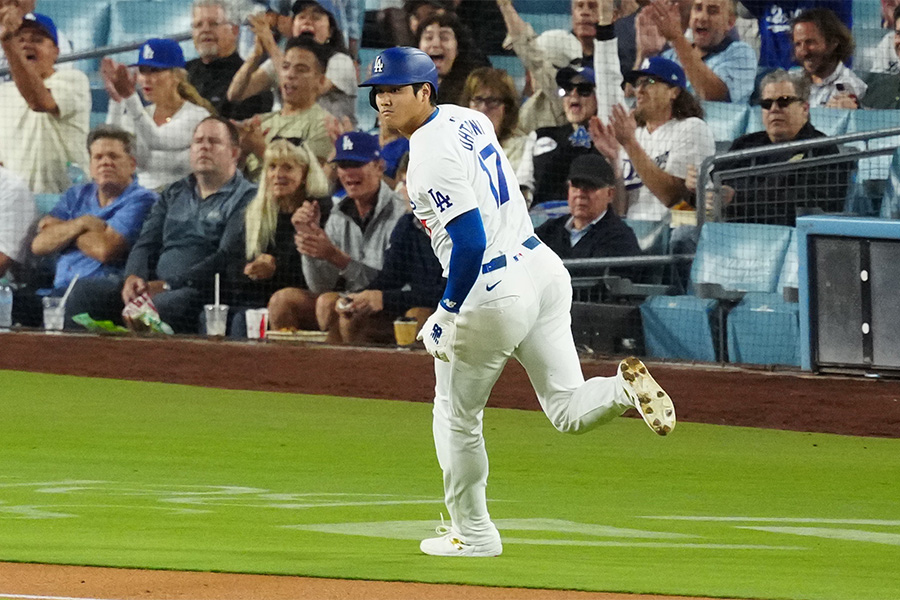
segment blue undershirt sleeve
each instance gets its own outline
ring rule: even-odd
[[[486,246],[486,237],[482,220],[478,209],[473,209],[458,216],[446,225],[446,230],[452,242],[452,247],[449,266],[448,282],[440,305],[448,311],[454,313],[458,313],[463,302],[468,295],[476,280],[480,271]]]

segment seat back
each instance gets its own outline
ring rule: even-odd
[[[724,102],[717,102],[703,101],[702,104],[704,112],[704,119],[711,129],[718,149],[721,143],[726,149],[732,141],[746,132],[750,113],[749,105]]]
[[[110,9],[109,44],[113,45],[134,42],[142,42],[148,39],[189,32],[191,31],[191,12],[190,3],[179,0],[155,0],[151,2],[139,0],[113,0]],[[138,52],[134,50],[111,56],[113,59],[126,64],[133,64],[137,59]],[[191,39],[180,43],[186,60],[197,57],[196,52]]]
[[[669,242],[671,235],[670,217],[659,221],[652,221],[632,219],[623,219],[624,222],[634,231],[643,254],[654,255],[668,254]]]
[[[712,283],[721,285],[724,289],[751,292],[776,292],[776,287],[792,232],[792,227],[777,225],[707,222],[702,227],[690,277],[691,290],[697,283]]]
[[[102,0],[96,0],[89,2],[82,0],[41,0],[38,11],[52,18],[59,31],[67,37],[72,44],[71,50],[76,52],[90,50],[106,45],[108,39],[110,19],[110,3]],[[74,67],[87,73],[99,70],[99,59],[75,61]],[[60,48],[62,54],[69,53],[70,49]]]
[[[852,133],[872,131],[900,126],[900,110],[855,110],[849,117],[846,133]],[[862,180],[883,180],[887,178],[891,160],[891,154],[859,159],[858,164],[858,177]],[[894,136],[874,138],[863,142],[852,143],[851,145],[860,149],[872,149],[897,148],[900,144],[900,135]]]

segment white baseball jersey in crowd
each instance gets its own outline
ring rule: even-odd
[[[480,112],[453,105],[443,105],[411,136],[408,188],[414,212],[430,233],[434,250],[451,281],[455,275],[449,271],[452,242],[445,228],[458,215],[478,209],[484,226],[487,246],[477,280],[460,307],[455,340],[448,362],[435,360],[436,384],[433,429],[438,459],[444,474],[445,501],[451,517],[451,532],[471,544],[500,548],[499,535],[488,514],[486,496],[488,465],[482,430],[483,409],[493,386],[510,356],[518,360],[526,370],[545,413],[557,429],[564,432],[581,432],[617,416],[633,405],[624,393],[620,376],[584,380],[571,332],[572,287],[568,273],[558,256],[536,238],[514,172],[495,135],[490,121]]]
[[[686,179],[688,164],[699,168],[704,160],[715,153],[715,141],[713,132],[706,122],[695,117],[684,119],[673,119],[651,132],[644,126],[638,127],[635,134],[638,143],[662,170],[671,175],[682,179]],[[599,116],[606,124],[613,105],[624,104],[623,82],[617,50],[617,42],[615,38],[609,40],[594,40],[594,65]],[[667,217],[670,210],[644,184],[625,151],[620,151],[619,160],[627,198],[627,219],[658,221]]]

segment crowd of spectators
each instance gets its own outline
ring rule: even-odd
[[[181,45],[162,31],[141,45],[133,62],[103,58],[95,77],[109,97],[104,124],[90,130],[91,88],[87,74],[57,59],[73,50],[68,38],[33,0],[0,0],[0,68],[9,70],[0,87],[0,275],[16,282],[16,321],[24,325],[40,325],[40,297],[67,295],[65,327],[76,329],[75,314],[134,327],[122,309],[137,299],[151,300],[161,319],[179,332],[204,332],[203,305],[216,300],[231,306],[228,334],[243,336],[243,310],[267,307],[272,329],[319,329],[334,343],[383,342],[390,338],[393,319],[406,316],[423,322],[440,297],[445,279],[405,195],[406,138],[380,124],[374,131],[360,131],[358,83],[372,65],[358,62],[361,48],[415,45],[431,57],[438,72],[438,103],[460,104],[487,114],[534,214],[560,204],[565,214],[546,221],[536,233],[563,258],[636,255],[645,252],[627,221],[670,221],[672,210],[710,210],[725,220],[793,225],[797,214],[810,210],[841,212],[854,165],[743,177],[713,192],[696,191],[698,168],[717,148],[700,101],[760,105],[763,129],[734,139],[730,151],[825,137],[810,121],[810,108],[860,110],[900,108],[900,12],[896,0],[882,0],[884,37],[876,46],[858,49],[852,36],[850,0],[571,0],[571,28],[537,32],[509,0],[256,0],[265,10],[249,11],[250,0],[196,0],[188,7],[195,58],[186,62]],[[754,165],[838,154],[836,144],[796,153],[771,153]],[[499,67],[512,58],[525,68],[524,84]],[[34,195],[56,194],[55,205],[39,211]],[[739,161],[719,169],[751,166]]]

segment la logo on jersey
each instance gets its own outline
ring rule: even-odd
[[[144,46],[143,51],[143,59],[148,60],[152,60],[154,56],[154,52],[151,46],[149,44]]]
[[[378,74],[383,72],[384,66],[383,61],[381,55],[378,55],[375,60],[372,69],[373,74]]]
[[[352,151],[353,149],[353,144],[352,140],[348,137],[343,138],[342,146],[342,150],[347,151]]]

